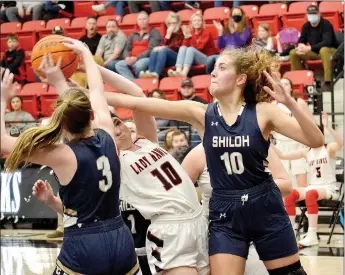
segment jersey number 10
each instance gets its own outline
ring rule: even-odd
[[[171,162],[166,162],[161,165],[160,169],[166,176],[166,177],[157,169],[152,170],[151,173],[153,176],[158,178],[161,182],[166,191],[170,190],[173,186],[175,186],[179,185],[182,181],[181,177],[179,175],[170,163]]]
[[[237,174],[241,174],[244,172],[244,168],[242,154],[238,152],[234,152],[229,155],[229,153],[227,152],[220,156],[220,157],[223,162],[224,160],[225,167],[228,175]]]

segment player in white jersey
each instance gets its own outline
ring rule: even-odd
[[[312,246],[318,244],[318,239],[316,234],[318,217],[318,206],[317,201],[322,199],[337,200],[339,197],[339,188],[336,186],[335,167],[333,167],[331,162],[335,159],[336,152],[343,148],[343,143],[342,139],[338,133],[328,126],[328,117],[326,113],[322,113],[322,122],[325,128],[333,138],[333,142],[319,148],[303,149],[288,153],[282,153],[279,149],[275,148],[278,155],[281,159],[293,160],[294,159],[305,158],[309,166],[310,184],[307,188],[297,188],[292,191],[292,194],[285,199],[285,205],[291,221],[294,227],[296,212],[295,202],[298,201],[305,200],[307,208],[309,224],[308,232],[305,238],[299,241],[299,246],[304,247]]]
[[[287,171],[296,177],[296,182],[299,187],[307,187],[307,177],[308,167],[307,163],[305,159],[298,159],[296,160],[281,160],[284,166]],[[275,146],[283,153],[288,152],[295,151],[306,147],[302,144],[283,135],[273,131],[273,136],[276,142]],[[285,91],[292,96],[293,87],[292,83],[289,79],[283,78],[280,81]],[[297,98],[296,100],[299,106],[309,114],[312,115],[305,101],[301,98]],[[288,114],[288,115],[292,117],[291,111],[283,104],[273,101],[272,104],[274,104],[284,112]]]
[[[152,220],[147,233],[146,248],[148,260],[152,274],[182,275],[197,274],[204,275],[209,273],[208,240],[207,231],[208,221],[203,214],[194,185],[179,163],[167,152],[158,145],[157,130],[154,117],[133,111],[133,119],[136,127],[137,137],[134,128],[130,129],[118,118],[113,118],[115,129],[115,137],[121,165],[121,197],[135,208],[147,219]],[[144,94],[141,88],[119,75],[103,68],[99,67],[104,81],[120,92],[142,97]],[[108,105],[115,106],[116,104],[108,94]]]
[[[207,168],[205,152],[202,144],[200,144],[191,150],[182,163],[182,166],[193,182],[197,182],[201,192],[203,213],[208,219],[209,215],[209,201],[212,194],[212,190],[209,173]],[[287,173],[277,155],[273,149],[269,149],[268,156],[268,168],[272,173],[273,178],[280,190],[283,197],[289,195],[292,190],[292,184]],[[246,262],[245,271],[244,275],[263,275],[268,274],[266,267],[260,259],[254,245],[251,245],[249,250],[248,259]]]

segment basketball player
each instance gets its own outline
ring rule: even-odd
[[[210,178],[206,163],[206,158],[203,146],[200,144],[191,150],[182,163],[182,166],[193,182],[197,183],[201,191],[203,212],[208,219],[209,213],[209,201],[211,197],[212,189],[210,182]],[[279,188],[283,197],[291,194],[292,188],[292,184],[289,178],[289,176],[274,150],[270,148],[268,152],[268,156],[267,158],[268,164],[267,168],[271,171],[273,179]],[[246,263],[245,272],[246,275],[263,275],[268,274],[263,262],[259,260],[259,257],[254,246],[251,244],[249,251],[248,259]]]
[[[59,68],[62,58],[55,67],[52,56],[44,56],[40,69],[47,77],[49,83],[54,85],[60,93],[56,106],[48,125],[38,128],[30,128],[17,138],[10,137],[6,134],[4,122],[4,114],[7,102],[11,98],[13,75],[6,70],[1,82],[1,151],[10,153],[5,164],[8,171],[13,171],[22,163],[35,163],[52,167],[61,185],[59,192],[61,200],[55,200],[49,203],[54,210],[64,214],[64,241],[56,263],[54,274],[141,274],[136,256],[132,237],[120,214],[119,207],[120,168],[118,159],[112,122],[103,93],[103,82],[95,63],[91,54],[79,40],[65,39],[64,44],[81,55],[85,64],[88,77],[89,90],[85,91],[77,88],[69,88]],[[66,144],[59,143],[62,135],[67,142]],[[35,191],[39,193],[46,186],[41,186]],[[100,120],[93,120],[96,114]],[[57,69],[59,73],[52,74]]]
[[[208,221],[203,215],[194,185],[179,163],[167,152],[158,145],[157,127],[154,117],[133,110],[133,119],[136,130],[134,130],[134,125],[127,125],[118,118],[113,118],[115,129],[115,138],[117,147],[120,151],[121,173],[121,197],[129,203],[141,213],[145,219],[152,220],[147,233],[146,250],[149,264],[152,274],[181,275],[198,274],[203,275],[209,273],[209,260],[207,248],[207,231]],[[103,80],[118,92],[125,93],[138,97],[145,97],[142,89],[132,82],[121,76],[105,68],[99,67]],[[110,93],[107,105],[116,106],[110,97],[115,93]]]
[[[168,101],[152,98],[140,98],[117,94],[112,95],[117,106],[147,113],[161,118],[185,121],[197,129],[203,140],[207,162],[213,189],[209,207],[210,213],[209,253],[212,274],[222,275],[243,274],[250,242],[253,241],[259,254],[270,274],[291,274],[300,275],[306,273],[300,263],[296,240],[278,188],[265,168],[269,145],[268,137],[271,132],[275,131],[313,148],[322,146],[324,136],[312,120],[284,90],[275,74],[270,75],[264,70],[269,70],[271,62],[276,59],[263,51],[256,52],[246,49],[232,49],[222,53],[216,63],[211,79],[210,92],[219,102],[207,105],[188,101]],[[264,101],[270,96],[290,109],[295,119],[293,119],[273,105]],[[272,85],[273,91],[265,85]]]
[[[318,245],[317,231],[318,215],[318,200],[326,199],[331,200],[338,200],[339,196],[339,190],[336,185],[335,166],[331,164],[335,159],[336,153],[343,148],[343,141],[339,134],[328,125],[328,118],[327,113],[322,113],[322,123],[333,139],[333,142],[327,144],[327,146],[322,146],[318,148],[306,148],[291,152],[282,152],[276,148],[275,149],[281,159],[292,160],[302,158],[306,159],[309,166],[310,180],[310,185],[306,188],[299,188],[293,189],[292,194],[285,199],[285,205],[291,221],[294,227],[296,212],[295,202],[298,201],[305,200],[307,208],[309,225],[306,237],[297,243],[302,247],[307,247],[315,245]]]
[[[307,177],[308,167],[305,159],[300,159],[296,160],[291,160],[293,161],[285,160],[281,160],[286,170],[287,171],[296,177],[296,182],[299,187],[307,187]],[[294,151],[299,149],[306,148],[305,146],[285,136],[275,132],[273,132],[273,137],[276,142],[275,146],[284,153]],[[293,99],[292,90],[293,86],[290,80],[285,78],[281,78],[280,82],[286,93],[288,93]],[[296,101],[300,107],[300,108],[304,109],[307,114],[313,119],[312,113],[310,111],[305,101],[301,98],[297,98]],[[275,105],[280,109],[291,117],[292,117],[291,111],[284,105],[275,101],[271,103]]]

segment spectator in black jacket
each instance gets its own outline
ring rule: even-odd
[[[101,34],[97,32],[97,21],[96,17],[92,16],[89,16],[87,19],[85,28],[86,30],[86,34],[82,36],[79,40],[86,44],[93,55],[95,55],[100,41],[102,36]]]
[[[1,66],[10,70],[10,72],[17,76],[21,76],[20,73],[20,66],[23,64],[25,55],[23,50],[19,48],[18,38],[17,35],[13,34],[9,34],[7,37],[7,42],[8,50],[7,50],[3,59],[1,62]]]
[[[6,15],[6,11],[8,7],[15,7],[16,5],[16,1],[3,1],[1,4],[0,17],[0,21],[6,22],[10,22],[9,21]]]
[[[303,60],[317,60],[321,58],[324,69],[324,84],[322,88],[323,91],[330,91],[331,71],[332,68],[330,59],[332,55],[336,50],[337,46],[337,42],[333,27],[329,21],[321,17],[317,6],[312,5],[307,8],[307,14],[308,22],[303,25],[301,35],[299,39],[299,43],[297,48],[290,51],[291,70],[300,70],[304,68],[301,62]]]
[[[57,18],[59,16],[59,12],[60,10],[64,10],[66,7],[67,6],[58,2],[60,1],[56,0],[52,0],[54,1],[46,1],[44,7],[45,13],[43,17],[43,19],[47,21],[53,19]]]

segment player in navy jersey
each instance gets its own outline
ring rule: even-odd
[[[266,168],[270,132],[275,131],[313,148],[321,146],[324,140],[321,132],[312,120],[283,89],[276,74],[269,75],[266,71],[270,71],[270,65],[276,59],[263,51],[254,52],[248,49],[233,49],[223,52],[217,61],[211,79],[210,92],[219,102],[207,105],[195,102],[183,101],[174,102],[151,98],[139,98],[116,94],[113,98],[117,106],[147,113],[161,118],[185,121],[192,125],[202,138],[213,190],[209,208],[210,212],[209,252],[210,256],[211,273],[219,275],[243,274],[248,251],[249,243],[253,241],[260,257],[270,274],[305,274],[299,260],[297,245],[279,190]],[[293,119],[273,105],[267,102],[269,96],[288,107],[295,119]]]
[[[114,140],[114,129],[103,93],[103,82],[92,56],[88,49],[80,41],[66,38],[62,44],[80,54],[85,64],[89,87],[88,91],[77,88],[69,88],[60,69],[61,59],[55,67],[52,55],[45,56],[41,65],[40,70],[45,73],[50,84],[55,86],[60,93],[57,101],[55,110],[46,126],[28,129],[18,138],[11,137],[6,134],[4,122],[4,114],[8,100],[11,96],[13,76],[7,69],[2,77],[1,88],[1,151],[10,153],[5,164],[7,170],[13,171],[22,163],[35,163],[52,167],[60,183],[60,188],[59,192],[61,200],[53,196],[47,198],[47,203],[56,211],[64,214],[64,241],[56,263],[55,274],[141,274],[134,248],[132,237],[120,214],[119,203],[120,173],[120,165]],[[34,192],[37,196],[48,187],[44,184],[40,183]],[[66,143],[58,143],[63,136]]]

